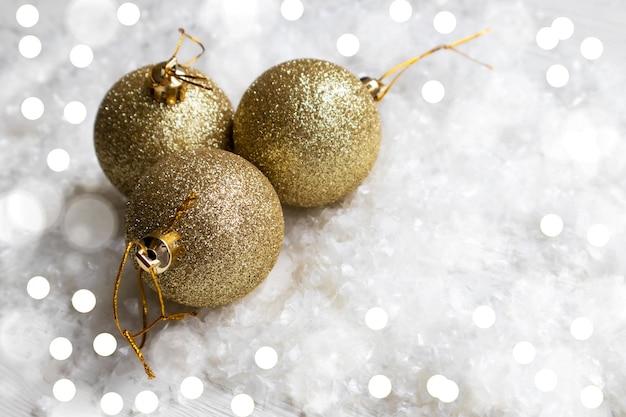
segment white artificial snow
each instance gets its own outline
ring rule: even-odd
[[[88,0],[41,2],[25,8],[20,0],[2,2],[2,112],[0,120],[0,278],[4,298],[0,308],[0,410],[11,416],[139,415],[164,416],[491,416],[496,417],[593,415],[599,417],[625,414],[626,358],[626,262],[620,254],[626,242],[626,162],[623,28],[626,8],[620,1],[511,0],[405,1],[194,0],[179,2]],[[199,311],[199,316],[163,325],[150,334],[143,352],[158,378],[151,381],[114,325],[111,306],[114,280],[124,247],[121,227],[126,200],[108,183],[98,165],[93,148],[93,123],[101,98],[116,80],[133,69],[170,58],[181,26],[208,48],[194,66],[214,79],[236,104],[248,85],[267,68],[290,58],[311,57],[332,60],[358,75],[375,76],[417,54],[489,27],[494,30],[458,49],[494,67],[493,72],[451,51],[441,51],[410,68],[379,105],[384,138],[374,171],[355,193],[333,206],[306,210],[286,208],[284,249],[272,273],[256,291],[232,305]],[[141,323],[135,276],[128,268],[119,294],[123,326],[138,329]],[[444,93],[436,101],[422,97],[421,85],[436,79]],[[452,13],[457,24],[438,34],[432,22],[442,12]],[[342,56],[336,42],[348,32],[358,46]],[[183,62],[197,54],[199,47],[186,40],[180,53]],[[545,80],[550,68],[566,69],[568,77]],[[26,36],[35,36],[41,44],[37,54],[29,47]],[[556,31],[546,49],[542,27]]]

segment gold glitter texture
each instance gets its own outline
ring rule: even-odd
[[[357,188],[368,175],[376,161],[382,136],[380,119],[373,99],[359,79],[344,68],[329,62],[313,59],[298,59],[283,63],[269,69],[253,82],[243,96],[234,117],[233,138],[235,152],[252,162],[267,176],[275,188],[282,202],[288,205],[306,207],[322,206],[339,200]]]
[[[282,247],[284,228],[282,208],[273,187],[258,169],[241,157],[223,150],[191,150],[167,157],[157,162],[139,182],[128,203],[125,225],[126,241],[138,240],[148,234],[168,227],[178,207],[194,191],[198,197],[178,220],[174,229],[179,235],[184,251],[168,270],[157,276],[164,298],[193,307],[214,307],[232,302],[246,295],[260,284],[273,268]],[[154,289],[150,278],[144,281]]]
[[[94,132],[95,148],[98,159],[105,174],[117,189],[129,196],[141,176],[157,161],[167,155],[189,149],[212,147],[228,150],[231,146],[233,107],[224,93],[214,82],[199,71],[192,68],[185,68],[186,74],[206,78],[201,81],[208,89],[188,84],[184,100],[171,106],[155,100],[147,85],[147,76],[154,66],[150,65],[124,75],[108,92],[101,103],[96,118]]]

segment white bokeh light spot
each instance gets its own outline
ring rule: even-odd
[[[452,403],[458,398],[459,394],[459,387],[454,381],[447,379],[442,385],[440,389],[439,395],[438,397],[441,402],[446,403]]]
[[[46,228],[48,221],[45,208],[44,206],[45,202],[39,199],[39,197],[31,192],[22,189],[18,189],[11,192],[4,201],[4,214],[11,225],[19,230],[32,236],[39,236]]]
[[[278,361],[278,355],[275,349],[269,346],[265,346],[258,349],[255,354],[255,362],[259,368],[266,370],[273,369],[271,368],[275,367]]]
[[[559,42],[559,38],[557,34],[552,27],[544,27],[539,29],[536,35],[536,42],[539,47],[544,50],[552,50],[557,46]]]
[[[104,332],[106,333],[101,333],[96,336],[93,341],[93,348],[95,352],[99,355],[104,357],[112,355],[116,351],[117,347],[117,340],[112,334]]]
[[[426,385],[427,391],[431,396],[438,399],[444,403],[452,403],[459,397],[459,387],[455,382],[442,375],[433,375],[428,380]]]
[[[123,410],[124,404],[123,397],[122,399],[121,395],[115,392],[106,392],[101,398],[100,403],[100,407],[103,413],[110,416],[114,416],[119,414]]]
[[[117,18],[119,22],[123,25],[128,26],[133,26],[139,21],[141,14],[139,7],[136,4],[128,2],[120,5],[117,10]]]
[[[50,169],[55,172],[62,172],[68,169],[70,162],[70,157],[68,153],[63,149],[55,149],[50,151],[47,157],[47,164]]]
[[[440,393],[443,391],[443,388],[447,380],[446,376],[440,375],[433,375],[428,379],[426,387],[428,394],[435,398],[439,398]]]
[[[611,234],[607,226],[603,224],[596,224],[588,228],[587,234],[587,239],[589,243],[593,246],[598,247],[603,247],[609,242]]]
[[[387,376],[383,375],[375,375],[369,380],[368,385],[368,390],[371,396],[378,399],[382,399],[388,397],[392,390],[392,385],[390,380]]]
[[[71,300],[72,304],[76,311],[83,313],[87,313],[93,310],[96,304],[96,298],[94,294],[90,290],[84,289],[80,289],[74,293]]]
[[[192,400],[199,398],[202,394],[204,390],[204,386],[202,382],[198,377],[194,376],[189,376],[184,379],[181,383],[180,388],[181,394],[186,398]]]
[[[42,45],[40,39],[33,35],[27,35],[20,39],[18,45],[18,49],[20,53],[23,57],[31,59],[36,57],[40,54],[42,49]]]
[[[450,34],[455,30],[457,22],[455,16],[452,12],[448,11],[442,11],[437,13],[433,19],[433,25],[436,31],[442,34]]]
[[[5,217],[5,221],[9,219],[13,226],[18,226],[23,229],[32,232],[41,233],[46,229],[56,224],[63,209],[64,201],[64,197],[58,184],[49,179],[39,178],[29,178],[24,181],[5,197],[5,209],[9,209],[9,218]],[[15,196],[22,196],[18,199],[24,203],[24,207],[17,206],[12,208]],[[11,233],[0,223],[0,240],[3,240],[3,232]],[[3,210],[2,205],[2,199],[0,199],[0,214]]]
[[[66,104],[64,108],[64,116],[65,120],[71,124],[79,124],[83,122],[86,118],[87,114],[87,110],[84,104],[78,101],[71,101]]]
[[[496,315],[494,310],[489,306],[483,305],[476,308],[473,314],[473,320],[476,326],[482,329],[486,329],[492,327],[495,323],[496,319]]]
[[[92,251],[101,247],[109,241],[114,235],[117,229],[117,218],[114,209],[109,202],[99,196],[93,195],[85,195],[74,200],[69,206],[66,212],[64,223],[64,231],[66,236],[70,243],[79,249],[85,251]]]
[[[370,329],[375,330],[380,330],[386,327],[388,320],[388,315],[386,311],[382,308],[378,307],[373,307],[366,312],[365,319],[365,323]]]
[[[80,68],[86,68],[92,63],[94,56],[92,49],[88,45],[80,44],[75,46],[71,49],[69,57],[70,61],[75,67]]]
[[[549,237],[555,237],[559,235],[563,231],[564,225],[562,218],[559,215],[552,213],[544,215],[540,222],[540,229],[543,234]]]
[[[571,19],[564,17],[557,17],[552,23],[551,27],[556,35],[560,40],[564,40],[569,39],[573,35],[574,31],[574,25]]]
[[[16,20],[19,25],[25,28],[29,28],[34,26],[38,23],[39,19],[39,11],[34,5],[30,4],[24,4],[19,7],[16,12]]]
[[[347,33],[340,36],[337,40],[336,46],[338,51],[342,56],[349,57],[356,55],[360,47],[360,43],[358,38],[353,34]]]
[[[48,281],[45,277],[39,276],[34,276],[28,281],[26,289],[29,296],[34,299],[39,300],[43,299],[47,297],[50,291],[50,285]]]
[[[159,399],[157,395],[153,392],[149,390],[145,390],[138,393],[135,398],[135,406],[138,411],[145,414],[150,414],[157,410],[159,403]]]
[[[599,407],[603,402],[604,398],[602,390],[596,386],[591,385],[584,388],[581,392],[580,396],[580,400],[584,407],[590,409],[594,409]]]
[[[421,92],[423,99],[427,102],[431,104],[436,104],[442,101],[445,96],[445,89],[442,83],[436,80],[428,80],[423,86]]]
[[[582,317],[574,319],[570,325],[570,331],[572,335],[575,339],[583,341],[588,339],[592,336],[594,329],[593,323],[588,318]]]
[[[535,347],[531,343],[526,341],[523,341],[516,344],[513,349],[513,357],[515,361],[520,364],[525,365],[530,364],[535,359],[536,353]]]
[[[412,13],[412,7],[410,3],[406,0],[394,0],[389,7],[389,14],[392,20],[396,22],[401,23],[408,21],[411,17]]]
[[[584,39],[581,43],[580,47],[580,51],[584,58],[591,60],[595,60],[599,58],[603,54],[604,48],[603,44],[601,40],[595,37],[589,37]]]
[[[73,349],[72,343],[67,338],[63,337],[57,337],[50,342],[49,348],[49,352],[51,356],[55,359],[60,361],[68,359],[71,356]]]
[[[560,64],[554,64],[547,69],[545,77],[549,85],[553,87],[558,88],[565,86],[569,80],[569,72],[566,67]]]
[[[21,112],[24,117],[29,120],[37,120],[43,115],[44,111],[44,104],[40,98],[34,97],[28,97],[22,102],[21,107]]]
[[[235,416],[240,417],[247,417],[251,415],[254,411],[255,405],[254,401],[249,395],[245,394],[239,394],[232,398],[231,405],[231,410]]]
[[[534,380],[536,388],[542,392],[549,392],[553,391],[556,387],[558,382],[558,378],[556,374],[553,370],[547,369],[542,369],[536,373]]]
[[[283,18],[289,21],[294,21],[298,20],[302,17],[304,10],[303,3],[299,0],[284,0],[281,4],[280,11]]]
[[[79,42],[88,44],[92,46],[98,46],[106,44],[114,37],[120,26],[118,23],[116,15],[117,7],[116,1],[112,0],[72,0],[67,3],[64,15],[66,27],[69,31]]]
[[[76,392],[76,388],[74,383],[68,379],[61,379],[56,381],[52,389],[53,395],[58,401],[63,402],[68,402],[72,400],[75,396]]]

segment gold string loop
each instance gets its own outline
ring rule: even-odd
[[[205,48],[201,41],[187,33],[183,28],[179,28],[180,36],[174,52],[168,62],[172,61],[177,62],[177,55],[185,38],[189,39],[201,47],[201,52],[193,58],[185,63],[179,65],[186,68],[196,62],[205,52]],[[207,81],[207,77],[196,76],[185,74],[177,73],[174,66],[174,71],[170,70],[169,75],[183,82],[185,82],[204,89],[211,90],[211,88],[197,81]]]
[[[133,335],[128,329],[122,329],[119,318],[118,302],[121,280],[125,265],[132,250],[136,247],[138,248],[137,252],[147,253],[149,250],[142,241],[138,241],[134,240],[129,242],[126,246],[116,278],[114,287],[113,300],[113,315],[116,327],[118,331],[127,341],[142,364],[149,379],[153,379],[155,375],[145,359],[141,351],[145,342],[146,334],[158,324],[163,321],[170,321],[181,320],[186,317],[198,315],[196,311],[166,314],[164,301],[156,270],[160,266],[159,262],[154,263],[146,268],[154,285],[157,295],[160,307],[160,316],[148,324],[148,312],[147,301],[143,285],[142,274],[144,271],[144,266],[138,267],[138,285],[142,303],[143,329]],[[193,204],[198,197],[193,191],[176,211],[170,224],[162,233],[171,233],[174,228],[182,216]],[[141,343],[138,344],[135,339],[141,336]]]
[[[187,211],[197,202],[198,196],[193,190],[189,195],[177,209],[169,226],[163,230],[163,234],[166,234],[172,232],[180,219],[186,211]]]
[[[477,63],[486,67],[491,70],[494,68],[490,65],[479,61],[456,49],[457,46],[468,42],[478,37],[491,32],[491,29],[484,29],[474,34],[461,39],[449,44],[445,44],[437,46],[429,50],[424,53],[399,64],[389,70],[378,79],[374,79],[367,77],[361,78],[373,96],[375,101],[381,101],[389,90],[404,72],[417,62],[422,59],[440,50],[451,50]],[[388,84],[384,84],[382,80],[398,72]]]
[[[205,48],[201,41],[194,37],[186,33],[183,28],[178,28],[181,35],[171,59],[176,57],[185,38],[189,39],[201,47],[201,52],[196,56],[189,61],[185,63],[180,65],[187,67],[196,62],[205,52]]]

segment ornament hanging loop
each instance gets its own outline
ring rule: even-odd
[[[179,31],[181,34],[174,52],[171,59],[176,57],[185,38],[189,39],[201,47],[201,52],[189,61],[180,65],[187,67],[191,65],[197,61],[205,52],[205,48],[201,41],[194,37],[188,34],[183,28],[179,28]]]
[[[138,241],[132,241],[127,244],[116,278],[113,297],[113,314],[116,327],[118,331],[127,341],[142,364],[149,379],[153,379],[155,376],[151,368],[146,361],[141,350],[144,344],[147,332],[163,321],[171,321],[180,320],[188,316],[196,316],[196,312],[185,312],[166,315],[162,292],[157,275],[167,270],[175,259],[183,252],[184,248],[180,243],[180,235],[173,230],[182,216],[192,205],[198,197],[193,191],[177,210],[170,225],[161,232],[157,232],[150,234]],[[124,268],[131,251],[137,247],[135,256],[139,264],[138,273],[138,285],[142,302],[143,324],[143,329],[133,335],[128,329],[122,329],[119,318],[118,303],[119,289]],[[156,291],[160,307],[160,316],[148,324],[148,312],[147,301],[143,285],[142,272],[148,272]],[[141,335],[142,341],[138,344],[135,339]]]
[[[186,33],[181,27],[179,31],[181,34],[174,52],[169,60],[155,65],[148,74],[148,86],[154,97],[158,101],[170,105],[175,104],[184,100],[187,87],[187,83],[210,91],[212,89],[202,82],[208,80],[204,77],[191,75],[187,70],[191,64],[195,63],[205,53],[205,47],[198,39]],[[185,38],[188,38],[201,47],[201,52],[189,61],[179,65],[177,55]]]
[[[477,60],[470,56],[456,49],[457,46],[468,42],[492,31],[488,28],[449,44],[442,44],[431,49],[422,54],[408,60],[392,68],[379,78],[363,77],[361,80],[376,102],[381,101],[393,85],[403,73],[418,61],[440,50],[451,50],[471,60],[492,70],[492,66]],[[398,72],[388,84],[383,83],[384,79],[396,72]]]

